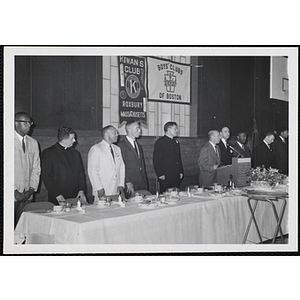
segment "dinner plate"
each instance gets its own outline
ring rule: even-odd
[[[160,202],[157,202],[157,205],[160,206],[167,206],[168,204],[169,203],[163,202],[164,203]]]
[[[150,204],[146,203],[140,203],[139,202],[138,207],[148,209],[157,208],[158,206],[158,204],[156,203],[148,203]]]
[[[50,209],[44,209],[40,210],[36,210],[30,212],[37,213],[49,213],[54,212]]]

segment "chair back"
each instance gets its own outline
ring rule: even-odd
[[[32,202],[28,204],[24,207],[23,212],[28,211],[40,210],[49,209],[53,209],[54,204],[48,201],[40,201],[38,202]]]

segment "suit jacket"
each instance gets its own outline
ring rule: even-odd
[[[180,173],[184,174],[183,173],[183,167],[181,158],[180,147],[178,140],[170,138],[166,136],[161,137],[155,142],[153,156],[153,164],[156,175],[158,177],[165,175],[164,183],[168,184],[168,185],[172,186],[173,182],[177,186],[178,181],[180,181]]]
[[[142,148],[140,144],[136,141],[137,146],[140,154],[140,158],[137,154],[136,151],[126,137],[118,144],[121,150],[122,156],[125,166],[125,183],[132,183],[135,190],[148,190],[148,182],[146,173],[144,157]]]
[[[20,192],[27,191],[31,186],[36,192],[39,184],[41,170],[39,149],[37,141],[29,136],[26,136],[26,148],[25,153],[23,152],[22,145],[16,133],[15,132],[14,143],[14,190],[18,190]]]
[[[214,165],[220,165],[221,161],[220,160],[220,155],[218,157],[213,147],[209,141],[205,146],[201,148],[199,157],[198,161],[198,165],[200,170],[199,179],[199,185],[202,186],[209,186],[216,182],[217,178],[217,172],[213,168]],[[216,145],[216,147],[220,153],[220,151],[218,145]]]
[[[94,196],[97,196],[97,191],[104,188],[106,195],[117,195],[117,187],[120,186],[124,187],[125,175],[125,167],[121,153],[121,149],[117,146],[113,144],[111,146],[114,152],[114,160],[109,147],[108,143],[104,140],[91,147],[88,154],[88,175],[91,182],[93,188],[93,192]]]
[[[273,143],[272,142],[272,147],[276,160],[276,168],[279,169],[280,172],[287,175],[288,173],[288,144],[287,140],[286,143],[283,142],[280,137],[277,137]]]
[[[266,169],[270,167],[275,168],[275,156],[273,150],[268,148],[266,144],[263,142],[259,144],[258,144],[255,149],[255,167],[261,166],[264,165]]]
[[[78,192],[85,189],[85,178],[84,171],[80,154],[76,149],[72,147],[65,150],[58,142],[56,144],[46,149],[42,153],[42,178],[45,186],[48,192],[48,201],[49,201],[55,204],[58,204],[56,197],[61,194],[65,199],[69,198],[73,198],[77,196]],[[63,152],[64,151],[68,151],[68,154],[72,163],[69,162]]]
[[[221,163],[224,165],[231,165],[232,163],[232,159],[233,155],[229,147],[226,148],[223,142],[221,140],[219,144],[218,144],[221,154]]]
[[[235,149],[246,158],[251,158],[251,155],[250,150],[245,144],[244,147],[245,150],[243,150],[237,142],[235,143],[231,146]],[[238,154],[234,152],[233,155],[233,156],[237,157],[238,155]]]

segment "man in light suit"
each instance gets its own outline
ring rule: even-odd
[[[276,158],[276,168],[281,172],[286,175],[288,175],[288,129],[285,127],[279,129],[279,134],[276,138],[272,145],[273,150]]]
[[[270,167],[275,168],[276,166],[276,159],[272,147],[271,149],[271,144],[274,142],[275,136],[273,132],[268,132],[270,133],[265,134],[265,136],[262,142],[263,143],[258,144],[255,149],[255,167],[261,166],[260,167],[265,166],[263,167],[268,168]]]
[[[148,190],[148,183],[145,166],[143,151],[142,147],[137,141],[141,133],[140,123],[136,121],[130,121],[126,123],[125,128],[127,135],[118,145],[121,149],[122,155],[123,160],[125,164],[125,180],[126,186],[125,195],[129,198],[130,196],[134,196],[135,190]]]
[[[88,175],[91,182],[95,199],[99,199],[103,196],[107,195],[121,195],[124,199],[125,167],[120,148],[114,144],[118,139],[118,131],[113,126],[109,125],[102,129],[102,134],[103,140],[99,143],[91,147],[91,148],[88,154]]]
[[[36,192],[39,184],[41,170],[39,150],[37,141],[29,136],[27,136],[33,123],[30,116],[25,112],[19,112],[15,114],[14,152],[14,195],[15,227],[17,223],[25,205],[32,200],[34,192]]]
[[[199,179],[199,183],[200,187],[203,186],[210,186],[217,181],[217,174],[216,170],[221,163],[220,156],[220,150],[217,144],[220,142],[220,133],[216,130],[211,130],[208,134],[209,142],[205,146],[201,148],[199,157],[198,161],[198,165],[200,169]]]
[[[233,148],[238,152],[234,152],[233,154],[236,158],[240,153],[241,156],[239,157],[251,158],[251,155],[250,150],[247,146],[246,144],[247,140],[247,134],[244,132],[239,132],[237,135],[237,141],[234,145],[233,143]]]

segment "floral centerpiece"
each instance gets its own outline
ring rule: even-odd
[[[267,169],[263,166],[261,167],[252,168],[246,171],[246,175],[247,177],[248,175],[251,186],[252,186],[258,189],[273,188],[274,186],[278,184],[282,184],[285,179],[286,179],[286,175],[283,174],[278,171],[278,169],[271,168]]]

